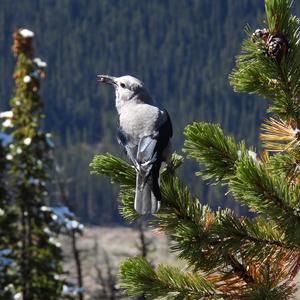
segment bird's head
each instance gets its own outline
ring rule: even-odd
[[[149,93],[142,82],[138,79],[132,76],[128,75],[123,76],[119,77],[115,77],[106,75],[98,75],[99,81],[101,83],[109,84],[113,86],[115,90],[116,100],[116,106],[119,112],[124,105],[131,103],[145,103],[152,104],[152,99]]]

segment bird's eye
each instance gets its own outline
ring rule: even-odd
[[[120,83],[120,86],[123,88],[125,88],[125,84],[124,83]]]

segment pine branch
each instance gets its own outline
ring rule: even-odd
[[[274,176],[282,176],[286,181],[286,185],[295,184],[299,186],[300,181],[300,170],[299,165],[300,159],[299,138],[298,129],[293,129],[292,127],[281,121],[276,121],[274,123],[272,119],[268,122],[268,128],[262,128],[265,130],[264,135],[261,135],[261,139],[262,138],[267,151],[276,151],[281,152],[271,156],[266,156],[265,165],[266,169]],[[271,126],[273,123],[275,126]],[[297,208],[297,205],[294,207]]]
[[[177,176],[165,170],[161,177],[161,187],[163,198],[162,207],[160,211],[152,222],[152,224],[164,231],[175,242],[171,248],[172,250],[178,252],[178,256],[184,259],[197,270],[205,270],[207,271],[224,269],[224,259],[230,267],[231,261],[227,259],[227,253],[231,253],[232,258],[235,253],[240,252],[243,257],[249,256],[251,258],[248,262],[251,265],[251,260],[276,252],[279,248],[287,247],[284,236],[276,224],[260,218],[253,222],[246,218],[241,219],[234,215],[231,211],[227,210],[214,213],[206,206],[202,206],[197,198],[193,197],[187,187],[182,184]],[[99,171],[114,176],[119,172],[113,172],[113,170],[121,170],[125,163],[111,155],[101,156],[101,163],[95,168]],[[121,196],[122,206],[125,207],[126,214],[122,214],[131,221],[138,217],[134,210],[133,205],[134,193],[133,186],[121,188]],[[122,184],[128,182],[128,174],[122,173],[116,181]],[[243,275],[246,282],[250,276],[245,272],[241,273],[239,269],[239,276]],[[227,273],[236,273],[237,269],[232,266],[227,270]],[[102,162],[107,168],[100,166]],[[134,184],[133,177],[130,184]],[[222,271],[226,273],[226,269]]]
[[[240,201],[256,211],[271,215],[273,219],[283,225],[289,237],[297,238],[297,226],[291,224],[298,224],[300,220],[298,214],[298,200],[299,191],[296,186],[292,187],[287,186],[285,178],[280,177],[274,178],[263,165],[249,155],[245,155],[246,152],[244,144],[239,148],[232,138],[225,137],[219,126],[203,123],[195,123],[187,127],[186,132],[187,139],[185,145],[185,150],[189,156],[195,158],[205,166],[204,174],[206,179],[215,177],[218,182],[223,177],[230,179],[230,190]]]
[[[95,174],[105,176],[111,178],[111,182],[120,184],[121,190],[119,196],[120,207],[120,212],[124,218],[130,222],[137,220],[139,216],[134,209],[134,198],[136,174],[134,167],[130,165],[121,159],[114,156],[110,154],[104,155],[96,155],[90,165],[91,170],[91,174]],[[172,170],[168,169],[171,173],[180,166],[183,160],[181,156],[174,153],[172,157]]]
[[[232,137],[225,136],[219,125],[206,123],[200,123],[194,123],[186,127],[184,132],[186,139],[184,146],[184,152],[187,153],[188,157],[194,159],[198,162],[204,165],[205,169],[202,171],[197,173],[197,175],[202,175],[204,179],[213,179],[217,182],[227,182],[235,174],[236,162],[242,154],[246,152],[246,148],[243,142],[238,145]]]
[[[295,128],[283,121],[279,119],[270,118],[263,123],[261,127],[262,132],[260,135],[260,139],[262,140],[264,148],[267,151],[273,152],[280,151],[278,152],[284,151],[288,151],[293,145],[299,146],[299,129]]]
[[[241,293],[249,293],[256,289],[262,289],[261,285],[266,284],[259,282],[258,272],[251,273],[249,268],[255,264],[259,269],[263,267],[269,256],[276,258],[277,253],[288,248],[294,249],[275,222],[271,222],[259,217],[253,221],[246,218],[239,218],[228,210],[213,213],[207,206],[202,206],[197,198],[193,197],[187,187],[182,184],[177,176],[166,169],[161,176],[161,188],[164,201],[160,210],[152,224],[164,231],[174,242],[170,249],[177,252],[179,257],[185,259],[195,271],[202,270],[214,275],[207,278],[216,288],[220,294],[225,293],[234,294],[237,299],[241,299]],[[97,164],[93,166],[93,170],[98,173],[113,176],[112,180],[122,185],[120,196],[128,216],[132,220],[138,217],[133,209],[134,185],[134,171],[129,177],[132,168],[120,159],[109,155],[101,157]],[[149,288],[158,283],[152,281],[154,274],[144,274],[144,280],[148,282]],[[130,273],[123,273],[122,277],[128,284],[135,283],[135,279],[131,277]],[[139,291],[143,294],[147,288],[142,284]],[[289,259],[291,265],[295,265],[295,260]],[[132,287],[126,287],[130,290],[133,287],[137,288],[137,284],[133,284]],[[129,174],[125,173],[128,167]],[[291,285],[287,284],[287,290]],[[150,299],[153,295],[151,290]],[[114,170],[123,170],[119,172]],[[286,276],[285,272],[282,277]]]
[[[112,182],[113,183],[117,183],[125,187],[131,188],[135,186],[135,182],[136,172],[133,166],[130,165],[123,160],[108,153],[105,155],[96,155],[90,164],[91,174],[95,174],[110,177]]]
[[[256,280],[251,287],[251,289],[246,288],[243,297],[246,299],[277,299],[286,300],[291,299],[291,297],[296,291],[295,285],[292,281],[295,274],[293,276],[293,265],[300,253],[290,252],[284,252],[272,254],[260,264],[255,263],[250,266],[249,270],[250,274],[255,275]],[[297,272],[299,268],[298,266]]]
[[[265,6],[267,21],[268,26],[271,32],[276,32],[282,29],[287,27],[289,22],[290,14],[291,1],[289,0],[266,0],[265,2]]]
[[[122,263],[120,270],[122,283],[122,286],[126,291],[129,296],[139,296],[144,294],[147,299],[155,299],[159,297],[169,297],[168,299],[213,299],[222,298],[217,296],[213,287],[213,286],[197,273],[185,273],[176,268],[168,266],[160,265],[154,271],[150,264],[144,259],[140,257],[126,259],[123,263]]]
[[[195,272],[183,272],[178,269],[170,266],[160,265],[154,270],[146,260],[140,257],[126,259],[121,265],[120,271],[121,279],[121,285],[129,296],[136,296],[145,295],[147,299],[157,299],[163,297],[170,299],[186,299],[188,300],[197,299],[270,299],[287,300],[295,291],[295,287],[292,283],[291,269],[289,261],[295,260],[295,253],[268,257],[262,264],[255,263],[249,266],[247,271],[238,260],[233,257],[229,258],[237,273],[241,274],[245,272],[248,280],[248,284],[242,281],[236,276],[224,275],[201,275]]]
[[[266,167],[270,173],[274,176],[283,176],[286,180],[286,184],[290,184],[294,183],[299,185],[300,173],[299,163],[300,161],[300,150],[298,146],[291,145],[288,150],[288,153],[282,153],[274,155],[269,158],[267,162]]]
[[[245,158],[238,164],[236,176],[230,181],[230,190],[236,198],[256,211],[271,217],[276,222],[281,225],[287,236],[293,240],[298,246],[300,242],[299,233],[300,218],[297,211],[298,205],[298,201],[300,194],[300,189],[296,186],[291,186],[287,185],[285,178],[271,176],[263,165],[254,163],[252,159]]]
[[[264,256],[276,251],[280,248],[294,250],[294,247],[290,246],[280,227],[274,222],[266,219],[260,216],[254,219],[244,218],[246,217],[240,218],[231,212],[227,212],[219,216],[219,221],[213,229],[214,234],[217,235],[222,242],[221,246],[224,251],[234,253],[241,252],[242,256],[252,258]]]
[[[300,55],[299,42],[300,38],[299,25],[299,19],[291,15],[290,11],[291,1],[287,0],[266,0],[265,5],[268,25],[267,32],[263,38],[253,36],[249,27],[247,29],[248,38],[244,42],[242,48],[242,53],[237,57],[236,66],[230,76],[230,82],[235,91],[259,95],[267,99],[272,99],[273,102],[268,111],[272,112],[284,120],[294,120],[298,123],[300,109],[298,104],[298,100],[300,91],[300,84],[299,80],[300,74]],[[273,57],[268,54],[270,50],[270,44],[274,43],[274,39],[278,39],[275,42],[280,49],[280,55]]]
[[[158,213],[157,225],[175,242],[170,249],[176,251],[179,257],[186,260],[195,270],[216,271],[222,269],[225,274],[232,269],[236,275],[243,276],[242,279],[249,283],[249,275],[246,271],[247,265],[251,265],[254,261],[261,260],[281,249],[285,249],[289,247],[282,231],[275,223],[259,218],[252,220],[245,218],[239,218],[228,210],[224,211],[220,210],[216,213],[212,213],[206,206],[199,205],[194,217],[194,212],[190,215],[179,213],[176,209],[175,214],[170,211],[165,217]],[[243,267],[243,273],[236,269],[236,264],[232,265],[232,260],[227,259],[230,252],[233,258],[239,252],[241,257],[247,258]],[[228,264],[224,268],[224,260]],[[187,210],[191,213],[191,208]]]

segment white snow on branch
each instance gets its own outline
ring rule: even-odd
[[[13,299],[16,300],[22,300],[23,298],[22,293],[20,292],[15,294]]]
[[[6,119],[2,124],[3,127],[9,128],[13,127],[13,123],[12,123],[11,119]]]
[[[40,182],[40,180],[31,176],[30,178],[29,176],[29,180],[28,180],[30,184],[34,185],[38,185]]]
[[[250,157],[253,161],[254,162],[257,164],[260,164],[260,162],[258,158],[256,157],[258,156],[256,152],[249,150],[247,152],[248,157]],[[242,154],[241,150],[238,150],[237,153],[238,156],[238,160],[241,160],[242,158]]]
[[[25,38],[33,38],[34,36],[34,32],[25,28],[23,30],[22,28],[19,32],[19,34]]]
[[[64,278],[59,274],[54,274],[54,279],[57,280],[61,280]]]
[[[257,153],[253,151],[249,150],[248,151],[248,155],[254,162],[259,163],[258,159],[257,158]]]
[[[15,292],[15,288],[13,284],[11,283],[9,283],[9,284],[5,286],[3,290],[5,291],[3,292],[7,292],[14,293]]]
[[[57,241],[54,237],[50,237],[49,240],[49,242],[58,248],[61,248],[61,243]]]
[[[42,206],[40,210],[44,212],[48,212],[52,213],[50,215],[52,219],[57,225],[66,229],[70,231],[75,230],[81,231],[84,229],[84,225],[79,222],[75,219],[75,214],[69,210],[69,208],[65,206],[57,207],[52,207]]]
[[[75,220],[71,220],[67,222],[66,225],[67,229],[71,230],[75,229],[79,229],[81,232],[84,228],[84,225]]]
[[[60,206],[62,207],[52,207],[52,210],[54,214],[59,218],[57,219],[63,223],[64,221],[65,223],[66,218],[70,219],[75,217],[74,213],[70,211],[68,207],[64,206]]]
[[[23,81],[24,83],[28,83],[31,82],[31,77],[29,75],[25,75],[27,76],[24,76]]]
[[[241,160],[242,156],[242,151],[240,150],[237,151],[238,159],[239,160]]]
[[[45,68],[47,67],[47,63],[44,61],[40,59],[42,58],[36,57],[38,58],[34,58],[33,62],[37,65],[37,67],[41,68]]]
[[[76,296],[80,294],[83,294],[84,292],[84,288],[80,287],[65,285],[63,285],[62,294],[62,295],[67,296]]]
[[[54,148],[55,147],[54,143],[52,139],[52,135],[50,133],[46,133],[46,142],[50,148]]]
[[[32,140],[30,137],[28,137],[24,139],[23,143],[26,145],[30,145]]]
[[[48,228],[47,226],[43,228],[44,233],[47,233],[45,234],[51,235],[52,233],[50,229],[49,230],[49,226]]]
[[[3,111],[5,112],[0,112],[0,118],[12,118],[13,116],[13,112],[11,111]]]
[[[43,206],[39,209],[43,212],[50,212],[53,210],[49,207],[47,206]]]
[[[14,157],[10,154],[7,154],[6,157],[7,160],[12,160],[13,158]]]

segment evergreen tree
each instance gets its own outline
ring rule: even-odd
[[[6,157],[8,153],[7,147],[11,141],[11,137],[7,134],[1,132],[0,139],[0,203],[0,299],[7,300],[13,299],[15,292],[15,287],[16,273],[13,271],[16,264],[14,259],[17,241],[17,237],[15,233],[16,227],[16,215],[15,208],[12,204],[7,189],[7,181],[6,177],[7,173],[7,164],[8,162]],[[0,112],[0,117],[6,118],[6,114],[10,116],[11,112]]]
[[[165,169],[161,176],[161,187],[163,198],[162,208],[151,222],[167,234],[173,242],[171,248],[179,257],[187,261],[187,270],[183,271],[177,268],[165,265],[160,265],[154,268],[142,257],[129,258],[122,263],[121,268],[122,285],[130,296],[144,295],[148,300],[163,297],[171,299],[288,299],[295,291],[293,279],[299,268],[300,247],[299,186],[299,129],[300,117],[299,113],[300,75],[300,40],[299,19],[291,15],[289,0],[265,0],[266,20],[266,28],[255,30],[247,28],[247,37],[230,78],[230,82],[236,91],[259,95],[271,100],[269,110],[275,117],[263,123],[261,136],[266,150],[259,155],[252,148],[248,149],[244,142],[237,143],[234,138],[225,135],[219,125],[199,122],[185,127],[186,140],[184,150],[188,157],[194,159],[201,164],[202,168],[197,174],[214,184],[219,183],[226,186],[235,199],[248,206],[257,215],[252,219],[238,216],[229,209],[213,211],[199,201],[179,179],[176,170],[183,161],[181,157],[173,155],[174,170]],[[135,169],[117,157],[108,154],[96,156],[91,164],[92,172],[110,177],[113,182],[120,184],[121,212],[126,219],[133,221],[138,218],[133,208],[134,197]]]
[[[58,299],[61,293],[62,285],[58,277],[61,271],[61,250],[53,240],[52,234],[48,227],[49,221],[42,207],[46,204],[47,190],[46,186],[51,158],[52,145],[49,139],[49,135],[41,130],[41,122],[44,117],[42,111],[43,105],[39,95],[40,79],[44,77],[46,64],[40,58],[34,58],[32,43],[34,34],[26,29],[19,29],[14,32],[12,51],[17,60],[14,77],[16,85],[15,94],[11,101],[12,117],[11,121],[13,142],[9,148],[10,150],[8,158],[10,162],[9,175],[10,175],[14,201],[17,208],[18,220],[19,247],[16,252],[19,280],[19,291],[22,295],[22,300]]]
[[[82,262],[81,251],[78,246],[78,240],[83,234],[84,225],[78,222],[74,213],[73,214],[74,209],[71,204],[68,188],[67,186],[69,179],[65,178],[63,173],[63,169],[57,165],[55,169],[56,169],[56,184],[58,189],[59,199],[59,203],[64,206],[51,208],[52,212],[58,216],[56,221],[58,226],[57,231],[58,233],[66,235],[70,238],[72,253],[76,270],[77,286],[73,284],[67,283],[63,286],[63,294],[71,294],[74,298],[78,297],[78,300],[84,300],[84,287],[82,267]],[[59,214],[56,212],[60,212]]]

